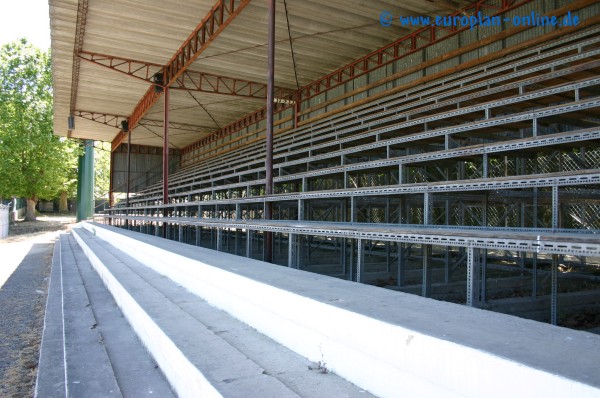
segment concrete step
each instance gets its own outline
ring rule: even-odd
[[[55,246],[37,379],[35,393],[36,397],[175,397],[170,386],[131,329],[114,301],[78,245],[70,235],[61,235]]]
[[[179,396],[268,397],[368,397],[372,395],[333,374],[325,374],[319,366],[296,354],[222,311],[211,306],[205,301],[87,231],[78,229],[76,233],[78,240],[88,255],[94,253],[92,262],[115,297],[132,326],[138,333]]]
[[[299,354],[374,394],[383,397],[409,396],[414,397],[515,397],[538,396],[552,397],[575,396],[600,397],[600,376],[597,371],[597,360],[600,349],[599,336],[469,307],[433,300],[288,268],[95,223],[84,223],[73,232],[109,287],[112,277],[97,256],[116,248],[197,296]],[[97,238],[109,245],[90,250],[85,239],[97,243]],[[118,286],[114,290],[115,297],[124,297],[131,292]],[[341,396],[325,392],[316,396]],[[142,324],[142,332],[149,328]],[[211,329],[216,333],[223,329]]]

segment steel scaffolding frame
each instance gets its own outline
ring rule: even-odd
[[[441,78],[276,136],[273,158],[275,194],[265,193],[264,144],[254,143],[169,175],[169,203],[162,203],[158,184],[132,196],[129,207],[114,207],[104,216],[107,222],[135,230],[260,259],[265,233],[273,233],[274,262],[298,269],[326,269],[329,274],[371,284],[374,278],[388,278],[399,289],[414,279],[425,297],[435,293],[437,279],[448,285],[464,277],[466,305],[483,306],[489,300],[487,281],[490,273],[514,272],[531,275],[531,297],[538,298],[543,290],[539,279],[550,275],[550,322],[557,323],[559,280],[583,278],[596,284],[599,278],[581,271],[590,264],[600,264],[600,120],[597,115],[600,108],[600,26]],[[558,266],[568,264],[579,267],[577,272],[563,275]],[[261,220],[268,205],[273,207],[273,220]]]

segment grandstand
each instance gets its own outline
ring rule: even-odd
[[[51,0],[56,134],[73,138],[111,142],[111,208],[97,218],[96,229],[122,227],[127,237],[144,234],[236,256],[229,261],[269,262],[280,266],[375,286],[402,297],[407,293],[578,329],[599,330],[600,317],[600,5],[597,1],[505,0],[449,1],[302,1],[196,0],[191,2]],[[408,17],[451,17],[454,26],[408,24]],[[501,22],[493,27],[482,22],[486,17]],[[549,17],[555,17],[559,25],[551,26]]]

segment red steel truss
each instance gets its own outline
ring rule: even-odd
[[[73,112],[74,116],[112,127],[118,128],[122,128],[121,122],[126,121],[128,117],[123,115],[117,115],[102,113],[77,110]],[[215,128],[212,126],[201,126],[169,121],[169,128],[171,129],[189,132],[200,133],[205,133],[212,132]],[[137,123],[141,126],[162,128],[164,124],[162,120],[143,119]]]
[[[147,82],[151,82],[152,77],[163,69],[163,65],[142,61],[93,52],[82,50],[76,54],[79,58],[94,64],[100,66],[125,74],[129,76],[143,80]]]
[[[223,94],[262,99],[267,99],[267,84],[206,73],[186,70],[178,77],[174,81],[170,87],[173,89],[180,89],[210,93]],[[294,90],[282,88],[275,88],[276,96],[281,97],[288,96],[292,94]]]
[[[141,99],[136,106],[134,110],[128,119],[128,126],[130,131],[136,126],[139,121],[143,116],[158,100],[162,94],[162,92],[157,91],[154,85],[149,87],[149,88]],[[123,141],[129,133],[123,130],[121,130],[113,140],[112,143],[112,150],[115,150]]]
[[[266,83],[257,82],[202,72],[186,70],[170,84],[170,89],[178,89],[191,91],[247,97],[261,99],[266,99]],[[153,63],[87,51],[81,51],[76,55],[81,59],[102,67],[142,80],[149,83],[153,83],[153,77],[164,70],[165,66]],[[292,94],[294,90],[281,88],[276,88],[276,96],[280,97]]]
[[[180,76],[184,73],[191,64],[252,0],[218,0],[210,11],[182,45],[163,69],[163,79],[164,85],[168,87]],[[144,95],[137,105],[129,118],[129,130],[133,129],[138,122],[162,95],[162,91],[156,89],[156,85],[153,84]],[[121,130],[117,135],[112,142],[112,148],[113,150],[119,146],[127,136],[128,133]]]
[[[174,55],[164,69],[164,82],[169,86],[186,70],[203,51],[233,20],[250,2],[250,0],[218,0],[211,10]]]
[[[73,113],[74,116],[112,127],[121,128],[121,122],[127,120],[127,116],[119,115],[115,115],[102,113],[92,112],[87,111],[75,110]]]

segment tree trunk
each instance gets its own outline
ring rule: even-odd
[[[27,208],[26,212],[25,221],[36,221],[36,209],[35,209],[37,202],[37,198],[27,198]]]
[[[61,213],[63,214],[68,212],[68,208],[67,193],[66,191],[62,191],[60,192],[59,209],[59,213]]]

